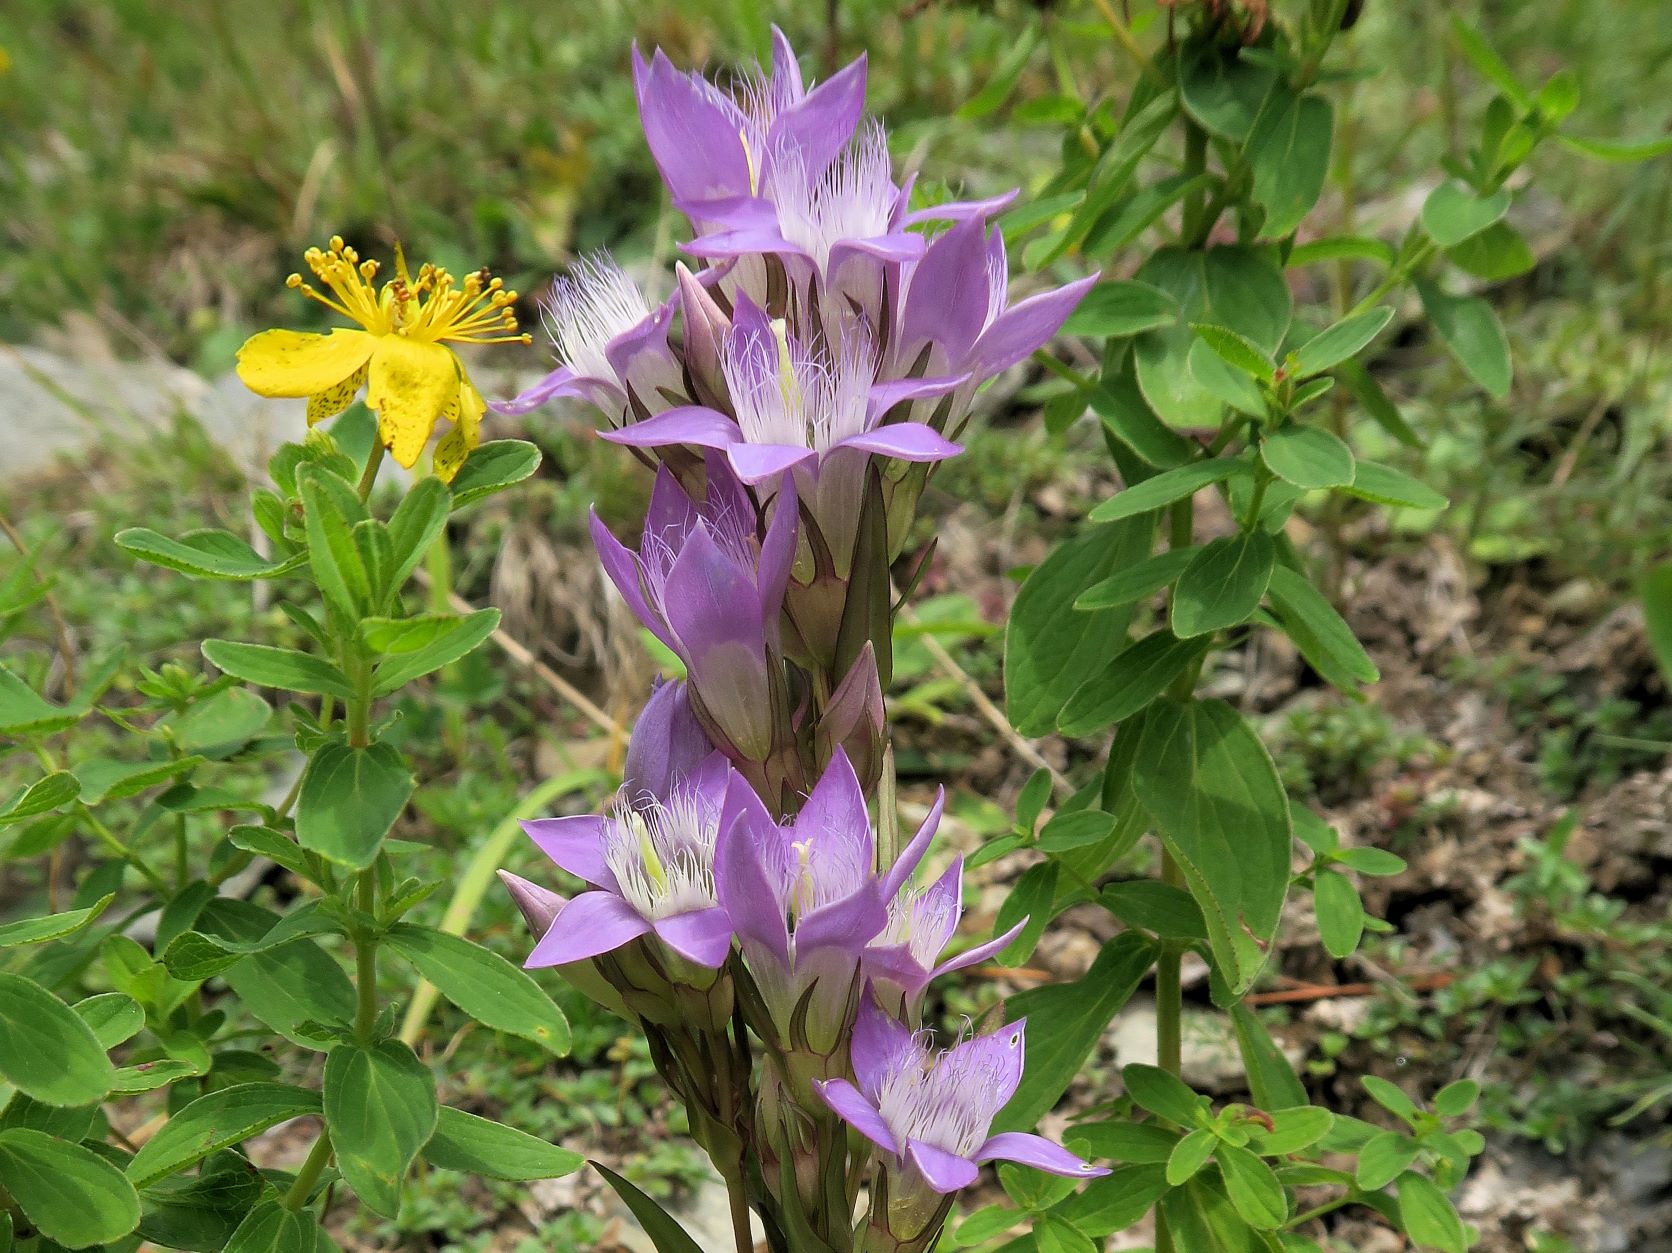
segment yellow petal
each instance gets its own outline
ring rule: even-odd
[[[408,468],[414,465],[437,422],[458,393],[460,370],[455,353],[439,344],[393,335],[380,338],[370,363],[367,405],[378,414],[380,437],[398,463]]]
[[[467,377],[461,377],[458,396],[446,415],[454,424],[452,431],[438,443],[433,456],[433,465],[436,476],[448,484],[452,481],[468,456],[478,445],[480,437],[480,424],[486,408],[485,400]]]
[[[347,408],[366,381],[368,370],[367,365],[363,365],[341,383],[308,398],[307,423],[309,427],[339,414]]]
[[[246,341],[237,354],[237,373],[247,387],[258,394],[270,397],[310,397],[334,388],[355,374],[369,360],[376,342],[373,336],[359,330],[337,329],[326,335],[280,330],[265,331]]]

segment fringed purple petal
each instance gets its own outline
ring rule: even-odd
[[[864,54],[806,94],[804,98],[778,116],[768,130],[768,149],[775,156],[797,151],[805,169],[812,177],[820,176],[852,138],[862,117],[867,70]],[[774,65],[777,70],[779,58],[775,47]]]
[[[1055,290],[1027,298],[1001,314],[981,336],[973,351],[984,376],[997,374],[1024,359],[1047,342],[1060,328],[1097,280],[1097,276],[1091,276]]]
[[[838,441],[836,446],[912,462],[934,462],[960,454],[963,447],[950,441],[927,425],[911,422],[884,425]]]
[[[1087,1162],[1060,1146],[1037,1135],[1018,1132],[1003,1132],[990,1137],[974,1154],[974,1162],[1011,1161],[1062,1177],[1081,1178],[1097,1178],[1111,1173],[1108,1169]]]
[[[814,909],[800,919],[793,933],[797,955],[828,949],[851,955],[856,966],[865,948],[887,925],[886,905],[875,880],[870,880],[849,896]]]
[[[633,78],[647,144],[676,203],[682,204],[747,193],[750,187],[749,165],[740,134],[744,120],[739,110],[716,89],[695,76],[678,72],[659,49],[648,66],[635,46],[633,53]]]
[[[760,611],[765,622],[775,624],[782,606],[795,558],[799,518],[797,489],[793,478],[786,476],[781,486],[761,547],[757,577]]]
[[[601,432],[603,438],[617,444],[632,447],[652,448],[682,444],[698,447],[725,448],[743,438],[736,423],[726,415],[702,406],[680,406],[617,429]]]
[[[1025,916],[1022,920],[998,937],[966,950],[955,957],[936,966],[931,973],[931,978],[938,978],[942,975],[974,966],[1001,952],[1025,930],[1030,916]]]
[[[845,1079],[838,1078],[826,1081],[814,1081],[813,1086],[816,1093],[843,1120],[884,1151],[899,1157],[900,1146],[876,1107],[868,1101],[856,1087]]]
[[[740,775],[734,775],[727,793],[716,850],[715,875],[718,899],[738,939],[756,942],[775,955],[787,969],[790,961],[790,941],[783,903],[778,888],[769,879],[762,861],[763,851],[783,841],[782,832],[751,787]]]
[[[584,893],[570,900],[562,909],[525,964],[529,969],[563,965],[612,951],[649,931],[651,926],[620,897],[611,893],[598,891]]]
[[[1018,199],[1020,192],[1018,188],[999,195],[980,200],[947,202],[907,213],[902,224],[909,226],[928,222],[982,220],[1002,212]]]
[[[602,849],[602,835],[607,819],[594,815],[583,815],[523,821],[520,825],[537,846],[559,867],[594,887],[615,888],[616,881],[605,860]]]
[[[979,1176],[979,1168],[972,1162],[916,1138],[907,1143],[906,1158],[917,1170],[931,1189],[943,1195],[955,1193],[973,1184]]]
[[[909,1028],[885,1012],[869,995],[861,1000],[852,1035],[851,1054],[854,1071],[860,1090],[872,1104],[877,1102],[885,1076],[908,1054],[920,1051]]]
[[[649,603],[643,591],[641,566],[638,557],[618,541],[593,509],[590,514],[589,524],[594,544],[603,568],[633,613],[665,646],[677,650],[678,644],[668,625]]]
[[[613,381],[581,377],[568,365],[561,365],[512,399],[490,401],[489,408],[494,412],[508,416],[522,416],[557,398],[576,398],[597,402],[599,390],[614,394],[620,394]]]
[[[944,811],[945,799],[945,787],[940,787],[926,817],[882,881],[882,888],[885,898],[892,899],[911,878],[931,844]],[[961,859],[954,863],[961,868]]]
[[[725,910],[716,906],[659,920],[652,925],[656,935],[672,949],[686,959],[706,968],[716,969],[724,964],[731,950],[732,928]]]
[[[901,349],[910,358],[921,344],[931,341],[942,345],[952,362],[961,362],[969,356],[986,326],[991,306],[990,278],[986,260],[986,239],[980,219],[970,218],[959,222],[932,242],[912,272],[902,313]]]
[[[793,445],[738,443],[728,446],[727,453],[731,466],[741,481],[752,486],[775,481],[796,467],[817,457],[816,451]]]

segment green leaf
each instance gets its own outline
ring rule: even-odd
[[[1293,373],[1296,378],[1308,378],[1330,369],[1344,361],[1357,356],[1388,324],[1394,313],[1393,308],[1382,306],[1343,320],[1327,328],[1301,346],[1295,353]]]
[[[1167,1182],[1175,1188],[1194,1176],[1214,1153],[1219,1140],[1215,1134],[1205,1129],[1197,1129],[1172,1146],[1172,1155],[1167,1160]]]
[[[1214,1185],[1215,1175],[1209,1171],[1162,1196],[1160,1204],[1177,1249],[1191,1253],[1272,1253],[1268,1238],[1253,1230],[1236,1211],[1224,1193]]]
[[[1532,269],[1537,261],[1526,240],[1513,228],[1503,222],[1498,222],[1460,244],[1445,251],[1447,259],[1467,272],[1490,282],[1500,281],[1521,275]]]
[[[189,1167],[213,1153],[235,1145],[271,1127],[294,1118],[320,1113],[321,1103],[318,1093],[280,1083],[248,1083],[215,1091],[194,1100],[176,1112],[139,1150],[126,1167],[127,1178],[139,1187]]]
[[[703,1253],[702,1249],[658,1203],[626,1179],[594,1160],[592,1165],[606,1180],[638,1221],[650,1238],[657,1253]]]
[[[1125,247],[1163,216],[1174,205],[1193,193],[1206,188],[1213,182],[1212,177],[1204,173],[1197,175],[1179,174],[1164,178],[1111,205],[1090,228],[1084,240],[1083,253],[1089,257],[1107,256]]]
[[[1257,610],[1267,588],[1275,561],[1275,543],[1268,532],[1261,530],[1216,539],[1201,548],[1180,576],[1171,598],[1170,621],[1174,634],[1185,640],[1248,621]]]
[[[1122,1069],[1122,1082],[1126,1092],[1137,1105],[1153,1114],[1186,1128],[1195,1127],[1201,1108],[1201,1100],[1182,1080],[1157,1066],[1142,1064],[1131,1064]]]
[[[1026,580],[1013,605],[1005,637],[1004,662],[1006,712],[1013,726],[1023,735],[1044,735],[1054,729],[1056,714],[1090,668],[1124,639],[1132,614],[1129,607],[1077,614],[1070,607],[1085,589],[1143,558],[1153,537],[1148,519],[1087,528],[1057,548]]]
[[[60,770],[47,775],[33,783],[7,807],[0,811],[0,828],[55,810],[76,799],[80,789],[79,783],[72,773]]]
[[[1126,1004],[1156,956],[1151,942],[1136,933],[1127,931],[1105,945],[1087,973],[1079,981],[1035,987],[1008,998],[1007,1009],[1011,1017],[1029,1016],[1034,1022],[1050,1026],[1028,1040],[1028,1063],[1018,1089],[995,1122],[994,1131],[1030,1129],[1057,1103],[1098,1043],[1113,1016]]]
[[[196,577],[240,581],[275,577],[300,567],[303,559],[300,555],[279,561],[262,556],[243,539],[229,531],[214,529],[192,531],[174,540],[147,528],[129,528],[116,533],[117,545],[145,561]]]
[[[46,988],[20,975],[0,971],[0,1077],[42,1104],[64,1107],[87,1105],[102,1099],[109,1090],[115,1070],[88,1024]]]
[[[417,481],[399,504],[389,521],[387,531],[390,543],[388,584],[391,590],[398,591],[441,533],[453,502],[448,486],[432,475]]]
[[[1021,965],[1031,956],[1046,927],[1053,918],[1060,868],[1056,861],[1046,861],[1030,867],[1016,883],[999,909],[994,925],[995,934],[1001,934],[1026,919],[1027,924],[1018,936],[996,956],[1000,964],[1012,967]]]
[[[307,1022],[342,1024],[352,1021],[355,1011],[355,989],[337,961],[307,939],[270,952],[256,952],[220,975],[250,1014],[302,1047],[317,1047],[317,1039],[297,1029]],[[245,942],[257,942],[281,922],[279,915],[248,902],[221,898],[207,904],[195,923],[197,930]]]
[[[1417,1109],[1413,1101],[1397,1086],[1386,1080],[1374,1075],[1361,1076],[1361,1083],[1372,1098],[1385,1109],[1408,1122],[1416,1117]]]
[[[1249,1225],[1262,1230],[1273,1230],[1282,1225],[1288,1217],[1288,1203],[1284,1189],[1269,1165],[1247,1149],[1223,1143],[1214,1152],[1223,1176],[1227,1194],[1236,1211]]]
[[[1625,141],[1557,134],[1556,138],[1561,144],[1584,155],[1610,163],[1635,163],[1650,160],[1672,152],[1672,134],[1641,141]]]
[[[1134,340],[1133,357],[1136,376],[1144,402],[1165,422],[1176,429],[1218,425],[1226,398],[1204,380],[1192,363],[1205,352],[1214,360],[1210,351],[1200,347],[1201,342],[1187,326],[1178,326],[1169,329],[1146,332]]]
[[[331,914],[315,906],[304,906],[286,915],[258,940],[241,941],[189,930],[170,941],[163,955],[163,960],[173,977],[190,981],[203,980],[231,968],[248,956],[269,951],[309,937],[338,931],[341,925]]]
[[[1360,873],[1375,876],[1388,876],[1402,874],[1407,867],[1405,860],[1388,851],[1370,847],[1355,847],[1335,850],[1336,860]]]
[[[1181,868],[1206,921],[1213,954],[1222,977],[1234,995],[1245,993],[1263,966],[1275,934],[1289,882],[1290,825],[1287,798],[1270,757],[1260,740],[1231,706],[1218,701],[1184,703],[1160,702],[1148,709],[1134,767],[1134,789]]]
[[[166,1058],[120,1068],[116,1070],[112,1085],[112,1094],[130,1095],[148,1092],[170,1085],[182,1079],[198,1076],[207,1072],[208,1065]]]
[[[422,1150],[422,1156],[434,1166],[484,1177],[514,1181],[528,1181],[561,1177],[572,1173],[586,1162],[582,1156],[512,1127],[453,1108],[442,1106],[434,1133]]]
[[[1057,1212],[1087,1234],[1097,1239],[1134,1226],[1167,1189],[1164,1166],[1158,1163],[1118,1166],[1110,1175],[1092,1180],[1056,1208]],[[1114,1160],[1127,1160],[1114,1155]]]
[[[1260,448],[1261,458],[1273,474],[1299,488],[1311,490],[1348,485],[1354,481],[1355,460],[1348,446],[1338,437],[1323,428],[1291,423],[1274,432],[1263,441]]]
[[[1267,354],[1250,340],[1234,331],[1207,323],[1192,323],[1191,328],[1212,351],[1227,363],[1242,373],[1269,383],[1275,379],[1275,367]]]
[[[540,465],[541,455],[536,445],[520,440],[497,440],[481,444],[470,455],[451,483],[453,509],[458,509],[512,486],[532,476]]]
[[[1467,1253],[1468,1239],[1463,1224],[1447,1196],[1429,1179],[1412,1171],[1399,1176],[1396,1189],[1402,1226],[1416,1247],[1436,1249],[1446,1253]]]
[[[393,746],[382,742],[362,748],[331,741],[316,750],[304,772],[297,801],[296,832],[300,845],[337,863],[358,869],[370,865],[413,791],[414,780],[403,758]]]
[[[296,842],[281,832],[260,825],[243,824],[232,827],[227,834],[227,839],[235,847],[265,858],[301,877],[310,877],[311,873],[305,854]]]
[[[1512,379],[1512,367],[1508,342],[1503,327],[1491,305],[1479,297],[1463,297],[1445,293],[1429,281],[1417,280],[1415,284],[1427,314],[1444,344],[1471,378],[1494,397],[1501,398],[1508,394]]]
[[[1176,468],[1195,456],[1196,447],[1165,425],[1145,401],[1129,364],[1119,372],[1105,374],[1101,385],[1092,390],[1089,400],[1107,435],[1128,449],[1146,465],[1162,469]]]
[[[327,1056],[323,1084],[323,1107],[340,1173],[359,1198],[371,1209],[388,1218],[398,1216],[401,1184],[411,1163],[436,1129],[438,1116],[434,1076],[405,1043],[386,1039],[375,1046],[340,1044]]]
[[[1327,681],[1346,691],[1354,691],[1358,683],[1373,683],[1379,680],[1379,671],[1345,622],[1319,591],[1305,577],[1280,563],[1273,568],[1268,593],[1286,631],[1308,663]]]
[[[1098,1253],[1098,1248],[1089,1237],[1067,1222],[1051,1214],[1046,1214],[1033,1227],[1035,1246],[1039,1253]]]
[[[1267,1110],[1304,1106],[1307,1101],[1306,1091],[1295,1071],[1269,1034],[1254,1010],[1239,1002],[1231,1011],[1239,1048],[1255,1104]]]
[[[1063,334],[1110,338],[1124,337],[1177,322],[1179,310],[1177,302],[1171,294],[1145,283],[1133,281],[1106,281],[1096,285],[1088,292],[1061,330]]]
[[[435,635],[415,647],[400,649],[380,663],[375,672],[373,696],[385,696],[413,680],[458,660],[478,647],[498,627],[501,612],[496,608],[487,608],[462,616],[442,619],[435,623]],[[380,633],[379,638],[396,638],[391,634]]]
[[[1451,21],[1452,31],[1460,49],[1477,71],[1497,88],[1511,104],[1524,113],[1532,110],[1534,103],[1532,96],[1518,80],[1508,66],[1484,38],[1455,14]]]
[[[1061,853],[1094,844],[1108,837],[1112,831],[1116,821],[1114,816],[1099,809],[1058,811],[1048,822],[1038,836],[1037,846],[1040,851],[1047,854]]]
[[[1220,403],[1229,406],[1237,412],[1262,420],[1268,416],[1269,407],[1260,387],[1248,372],[1238,369],[1204,340],[1198,339],[1190,348],[1186,358],[1187,369],[1194,383]]]
[[[0,925],[0,949],[38,943],[65,938],[79,932],[100,915],[114,898],[114,893],[107,893],[88,907],[39,917],[22,919]]]
[[[1137,1164],[1165,1164],[1180,1138],[1180,1134],[1152,1122],[1138,1122],[1126,1120],[1110,1120],[1102,1122],[1074,1125],[1065,1132],[1065,1140],[1070,1147],[1084,1156]]]
[[[1142,601],[1173,582],[1189,563],[1197,550],[1193,548],[1167,549],[1115,574],[1081,594],[1074,604],[1076,610],[1085,611],[1122,606]]]
[[[1204,487],[1248,471],[1247,463],[1234,459],[1207,459],[1165,471],[1128,488],[1093,509],[1088,517],[1094,522],[1105,523],[1142,515],[1188,497]]]
[[[370,601],[371,589],[369,578],[351,532],[352,525],[365,519],[364,508],[347,485],[335,475],[315,465],[304,465],[297,471],[297,483],[303,505],[309,559],[319,586],[327,601],[344,620],[355,621]]]
[[[1240,58],[1235,47],[1228,48],[1211,42],[1195,48],[1195,54],[1184,60],[1179,73],[1179,96],[1186,110],[1210,134],[1241,144],[1247,139],[1255,124],[1265,100],[1276,79],[1276,74],[1269,66]]]
[[[390,928],[385,942],[416,968],[419,973],[462,1010],[487,1027],[533,1041],[560,1057],[570,1049],[570,1028],[562,1012],[529,974],[496,954],[461,937],[437,930],[403,923]]]
[[[1282,1156],[1303,1150],[1316,1143],[1329,1133],[1334,1121],[1333,1115],[1325,1110],[1310,1105],[1267,1111],[1273,1128],[1269,1131],[1255,1130],[1252,1145],[1262,1155],[1270,1157]]]
[[[1337,370],[1339,377],[1344,381],[1368,416],[1398,441],[1412,448],[1423,448],[1422,440],[1409,425],[1386,395],[1380,385],[1360,362],[1349,360],[1340,364]]]
[[[108,800],[118,800],[133,796],[194,769],[204,761],[204,757],[193,755],[168,760],[136,763],[97,758],[75,764],[74,771],[80,785],[80,801],[88,805],[96,805]]]
[[[203,655],[221,671],[251,684],[290,691],[333,696],[346,699],[353,695],[350,685],[340,669],[323,658],[294,649],[219,639],[208,639],[201,644]]]
[[[314,1214],[307,1208],[293,1211],[276,1200],[269,1200],[256,1205],[239,1224],[220,1253],[323,1253],[332,1246],[320,1228]]]
[[[1433,1102],[1433,1108],[1436,1113],[1444,1117],[1459,1117],[1467,1113],[1478,1100],[1481,1089],[1477,1081],[1470,1079],[1459,1079],[1445,1086],[1436,1095]]]
[[[1372,262],[1384,269],[1391,268],[1396,260],[1395,250],[1384,241],[1369,236],[1340,236],[1313,240],[1293,246],[1288,255],[1287,264],[1290,268],[1343,260],[1360,260]]]
[[[204,751],[242,745],[261,731],[271,716],[271,707],[255,693],[243,688],[228,688],[192,705],[177,717],[168,720],[176,744],[186,752]]]
[[[1314,887],[1315,911],[1320,933],[1325,949],[1338,960],[1347,958],[1357,949],[1364,930],[1365,916],[1362,902],[1354,885],[1344,875],[1326,870],[1317,874]]]
[[[1358,460],[1353,482],[1342,489],[1346,494],[1387,506],[1433,509],[1444,508],[1449,503],[1443,495],[1405,473],[1377,463]]]
[[[1104,668],[1075,690],[1059,716],[1059,728],[1064,735],[1083,736],[1129,717],[1161,695],[1173,681],[1206,652],[1208,640],[1181,640],[1164,629],[1154,632],[1123,650]]]
[[[139,1229],[140,1237],[164,1249],[221,1250],[258,1202],[265,1182],[254,1166],[236,1153],[225,1152],[206,1160],[197,1176],[166,1181],[147,1189],[143,1197],[144,1210]]]
[[[78,1249],[113,1242],[133,1231],[140,1219],[140,1204],[134,1188],[113,1165],[86,1148],[33,1130],[18,1128],[0,1131],[0,1184],[36,1228],[49,1239],[67,1248]]]
[[[1319,199],[1328,170],[1333,134],[1333,110],[1321,96],[1281,91],[1268,101],[1248,138],[1245,154],[1253,173],[1253,199],[1266,209],[1266,220],[1260,234],[1264,238],[1280,238],[1293,232]]]
[[[145,1018],[143,1008],[130,997],[124,994],[112,992],[95,995],[76,1003],[72,1008],[88,1025],[101,1047],[107,1050],[114,1048],[136,1034],[144,1026]]]
[[[1485,195],[1453,180],[1441,184],[1432,191],[1424,202],[1421,217],[1424,229],[1434,243],[1443,248],[1451,248],[1487,229],[1503,217],[1511,204],[1511,193],[1506,187]]]
[[[1292,315],[1292,296],[1286,279],[1267,251],[1245,246],[1221,246],[1202,250],[1168,246],[1154,252],[1137,272],[1136,278],[1168,292],[1178,299],[1183,323],[1210,323],[1234,331],[1268,353],[1276,353],[1286,335]]]
[[[1206,925],[1199,907],[1186,891],[1157,880],[1136,880],[1104,886],[1100,896],[1101,903],[1114,915],[1130,926],[1139,927],[1167,940],[1194,940],[1207,938]]]
[[[57,706],[44,699],[5,666],[0,663],[0,736],[43,735],[72,726],[83,717],[83,711]]]

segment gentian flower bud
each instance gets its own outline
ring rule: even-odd
[[[712,406],[725,404],[726,384],[722,364],[722,346],[731,328],[731,320],[698,278],[681,261],[676,267],[683,331],[682,354],[691,392],[700,403]]]
[[[1023,1074],[1025,1020],[1016,1021],[991,1034],[963,1038],[950,1049],[937,1051],[928,1032],[913,1032],[866,999],[853,1029],[852,1058],[856,1083],[837,1077],[814,1085],[822,1101],[881,1151],[881,1172],[873,1188],[871,1226],[887,1233],[897,1247],[918,1249],[930,1246],[948,1207],[947,1198],[977,1181],[981,1164],[997,1160],[1013,1161],[1065,1177],[1090,1179],[1109,1173],[1038,1135],[1013,1132],[990,1134],[993,1120],[1015,1092]]]
[[[659,679],[653,683],[651,696],[634,724],[623,767],[623,789],[630,798],[663,798],[670,795],[676,783],[693,775],[715,750],[691,708],[686,683],[680,680],[666,681]]]
[[[784,694],[774,691],[780,610],[794,555],[797,506],[792,485],[779,496],[764,535],[757,539],[756,509],[748,494],[720,459],[709,458],[706,500],[694,503],[665,466],[659,470],[637,554],[625,548],[593,513],[591,532],[606,571],[640,621],[686,664],[691,705],[715,744],[739,763],[767,761],[787,723]]]

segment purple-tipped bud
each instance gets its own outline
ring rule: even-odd
[[[502,868],[497,873],[523,917],[531,933],[538,939],[545,935],[565,903],[562,897]]]
[[[832,695],[818,724],[817,735],[821,756],[827,759],[839,748],[845,752],[867,794],[873,790],[880,775],[887,730],[886,715],[873,644],[868,640]]]
[[[683,354],[685,367],[696,398],[701,404],[722,409],[726,404],[726,385],[722,365],[722,347],[731,329],[731,320],[698,278],[682,263],[678,263],[676,270],[683,327]]]
[[[656,681],[649,699],[634,725],[624,763],[623,786],[628,797],[666,800],[676,784],[682,782],[715,751],[692,709],[684,681]]]

